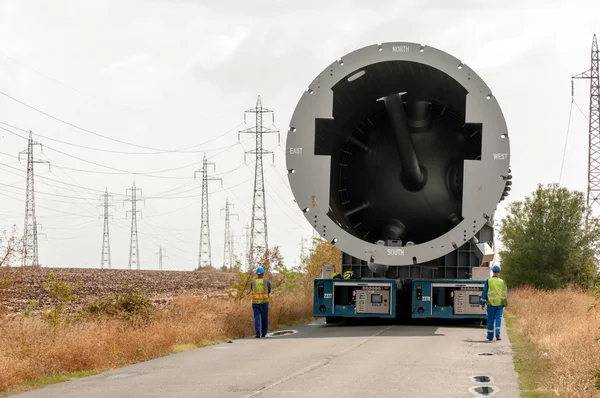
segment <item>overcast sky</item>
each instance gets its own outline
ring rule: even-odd
[[[418,42],[444,50],[468,64],[484,79],[498,99],[509,126],[513,180],[511,200],[520,199],[535,189],[536,184],[559,181],[571,99],[571,76],[589,68],[592,35],[600,32],[600,3],[592,1],[456,1],[462,6],[450,7],[448,1],[311,1],[253,0],[187,1],[183,0],[55,1],[0,0],[0,93],[0,126],[14,132],[0,131],[0,229],[16,224],[23,232],[25,191],[25,163],[14,157],[27,146],[25,131],[31,130],[45,149],[36,158],[51,161],[51,166],[36,164],[36,212],[44,234],[39,237],[39,260],[45,266],[100,267],[102,232],[100,197],[105,188],[114,196],[110,232],[113,269],[128,267],[130,220],[125,217],[124,197],[134,180],[146,201],[138,207],[144,212],[138,221],[141,268],[157,269],[159,244],[166,250],[165,269],[192,270],[197,266],[200,227],[201,187],[193,172],[201,167],[203,152],[217,165],[213,177],[223,177],[223,189],[218,181],[211,183],[209,204],[213,264],[221,266],[223,258],[225,200],[228,196],[240,218],[232,217],[238,254],[244,251],[243,227],[250,222],[254,168],[251,155],[244,161],[244,152],[253,148],[253,136],[244,135],[239,144],[237,131],[255,124],[250,114],[244,126],[244,110],[254,107],[259,94],[265,107],[275,110],[275,126],[282,132],[280,147],[276,135],[266,136],[264,146],[275,154],[265,159],[269,244],[280,246],[289,265],[298,257],[302,235],[308,238],[313,231],[293,200],[286,174],[284,149],[289,120],[304,89],[329,63],[360,47],[387,41]],[[561,182],[570,189],[585,190],[587,175],[587,119],[574,107]],[[589,81],[576,81],[575,100],[587,118]],[[75,128],[10,99],[6,95],[81,128]],[[190,148],[185,151],[155,154],[156,150]],[[496,217],[504,215],[500,204]]]

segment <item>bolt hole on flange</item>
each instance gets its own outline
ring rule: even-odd
[[[471,387],[468,391],[475,395],[473,396],[489,396],[494,395],[500,390],[495,386],[477,386],[475,387]]]

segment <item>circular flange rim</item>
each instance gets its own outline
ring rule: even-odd
[[[327,230],[326,238],[344,252],[366,261],[385,266],[406,265],[434,260],[454,250],[465,242],[461,230],[470,237],[474,236],[491,218],[501,197],[505,184],[500,177],[508,175],[510,149],[506,122],[497,100],[483,80],[469,67],[453,56],[439,49],[409,42],[392,42],[360,48],[344,56],[327,67],[313,81],[300,99],[292,116],[286,144],[286,159],[289,183],[297,203],[309,222],[314,213],[323,229],[313,227],[323,236]],[[463,198],[470,195],[470,215],[466,218],[463,199],[463,221],[446,233],[428,242],[397,248],[379,245],[365,241],[345,231],[342,227],[327,216],[329,200],[329,168],[311,174],[310,179],[298,177],[302,173],[300,157],[309,157],[303,161],[314,172],[316,165],[328,163],[320,159],[328,156],[316,156],[310,146],[314,147],[314,118],[331,118],[332,98],[331,87],[342,79],[355,74],[367,66],[375,63],[394,60],[419,62],[439,69],[453,78],[467,90],[467,114],[467,122],[479,122],[494,132],[482,132],[482,157],[478,162],[476,174],[494,174],[497,179],[491,182],[479,175],[475,183],[465,183]],[[484,205],[473,203],[472,197],[479,193],[486,190],[488,197]],[[492,160],[492,146],[505,157],[500,161]],[[314,195],[315,186],[326,187],[326,195]],[[314,204],[317,196],[327,203],[323,208]],[[300,143],[300,149],[308,149],[300,155],[296,153]],[[468,168],[474,169],[475,165],[468,166],[465,160],[465,176]],[[481,209],[478,214],[472,214]]]

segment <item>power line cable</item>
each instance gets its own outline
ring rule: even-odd
[[[114,223],[117,228],[124,229],[128,229],[130,228],[126,226],[122,226],[118,220],[115,220]],[[66,172],[62,171],[65,175],[66,176],[78,185],[80,185],[78,182],[69,175]],[[151,236],[150,238],[147,234],[138,231],[138,233],[149,238],[147,239],[153,242]],[[94,205],[90,203],[90,206],[93,206],[95,210],[96,209],[95,205]],[[56,177],[60,179],[60,177],[56,176]],[[142,242],[142,246],[146,246],[143,244]]]
[[[575,105],[579,111],[583,116],[586,120],[587,121],[589,121],[589,117],[585,114],[577,104],[576,101],[573,100],[573,101]]]
[[[132,155],[149,155],[171,153],[191,153],[212,152],[222,149],[218,148],[205,150],[183,151],[159,152],[136,152],[120,151],[110,150],[82,145],[60,140],[37,133],[35,133],[36,136],[63,144],[85,149],[93,150],[102,152]],[[202,146],[217,140],[238,129],[238,127],[245,124],[242,122],[235,127],[214,138],[196,145],[198,146]],[[29,134],[29,130],[18,127],[5,122],[0,121],[0,124]]]
[[[568,141],[570,128],[572,112],[573,109],[574,99],[572,98],[570,110],[569,114],[567,130],[565,140],[563,151],[561,166],[559,178],[559,184],[561,183],[565,159],[567,148]]]
[[[85,128],[79,126],[52,115],[26,103],[14,97],[7,94],[0,90],[0,94],[31,109],[55,120],[87,133],[109,140],[123,144],[144,149],[152,150],[161,153],[186,152],[188,150],[200,146],[199,144],[191,146],[185,148],[164,150],[164,149],[150,147],[136,144],[112,138],[95,132]],[[212,141],[213,141],[221,137],[215,137]]]
[[[196,195],[178,196],[171,196],[174,195],[179,195],[188,192],[194,191],[201,187],[198,185],[190,189],[183,191],[174,193],[170,195],[155,195],[145,198],[154,200],[161,199],[184,199],[197,198],[201,196],[201,194]],[[81,192],[75,190],[71,187],[80,187],[88,191],[97,192],[105,192],[96,189],[83,187],[81,184],[75,185],[67,183],[61,180],[52,179],[44,176],[36,175],[36,178],[40,178],[43,180],[47,180],[60,183],[68,188],[58,188],[61,189],[68,189],[78,194],[80,198]],[[59,195],[43,192],[39,193],[54,196],[60,196],[64,198],[68,198],[77,199],[77,198],[61,194]],[[227,175],[243,167],[244,163],[231,170],[222,174],[221,176]],[[162,193],[173,191],[181,188],[190,183],[194,183],[194,181],[190,181],[190,182],[168,191],[163,191]],[[48,187],[55,187],[55,186],[44,181],[39,181]],[[4,169],[5,172],[18,176],[20,175]],[[24,171],[13,167],[9,167],[20,172],[24,172]],[[109,194],[114,195],[120,195],[115,193],[111,193],[109,190]],[[25,188],[13,187],[17,189],[23,190]],[[222,189],[212,193],[222,192]],[[84,201],[88,199],[93,200],[92,198],[84,198]],[[52,172],[49,173],[55,176],[57,175]],[[87,195],[91,194],[87,192],[83,193]],[[123,196],[125,195],[119,194]]]
[[[80,217],[85,217],[89,218],[91,217],[86,214],[76,214],[71,212],[67,212],[59,210],[36,204],[36,208],[37,207],[49,210],[55,212],[60,213],[71,216]],[[1,192],[0,191],[0,195],[14,200],[22,203],[22,198],[16,198],[6,194],[7,193]]]
[[[190,168],[200,163],[200,161],[174,168],[159,170],[148,172],[135,172],[116,168],[87,160],[67,153],[45,145],[45,148],[50,150],[75,159],[87,163],[112,170],[118,171],[120,173],[113,173],[91,170],[85,170],[62,166],[53,165],[56,166],[54,167],[76,171],[96,174],[121,175],[137,175],[155,178],[170,179],[189,179],[189,177],[163,176],[153,175],[159,173],[183,169],[186,168]],[[224,148],[219,154],[240,144],[239,141]],[[0,129],[23,138],[25,138],[7,129],[0,127]]]
[[[3,52],[0,52],[0,56],[1,55],[10,60],[36,73],[41,76],[46,78],[58,84],[68,88],[81,94],[100,101],[120,106],[120,107],[145,113],[154,114],[150,112],[132,107],[113,101],[97,96],[84,92],[67,84],[62,82],[43,73],[33,68],[10,56]]]

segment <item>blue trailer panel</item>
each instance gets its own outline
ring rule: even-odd
[[[484,281],[478,280],[443,280],[415,280],[411,281],[412,303],[412,318],[463,319],[486,319],[486,312],[481,308],[479,300],[481,296],[484,284]]]
[[[410,314],[410,318],[417,319],[439,319],[486,320],[486,314],[479,304],[484,282],[483,280],[446,280],[442,279],[424,280],[420,279],[410,280],[368,279],[315,279],[314,284],[314,303],[313,316],[318,317],[324,317],[329,321],[345,318],[395,318]]]
[[[396,281],[392,280],[373,279],[357,280],[333,279],[314,279],[314,317],[344,317],[363,318],[367,317],[392,318],[396,316],[396,305],[397,296]]]

